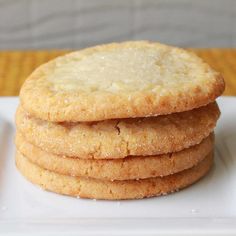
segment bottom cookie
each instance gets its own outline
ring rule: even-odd
[[[132,199],[137,199],[162,195],[177,191],[194,183],[206,174],[212,165],[213,161],[213,153],[209,154],[206,158],[197,165],[192,168],[169,176],[152,178],[140,180],[112,181],[107,181],[88,178],[75,177],[62,175],[44,169],[32,163],[25,157],[21,153],[17,152],[16,155],[16,165],[20,172],[31,182],[38,185],[47,190],[62,194],[84,198],[101,199],[113,200]]]

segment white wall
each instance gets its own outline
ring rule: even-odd
[[[236,47],[236,0],[125,0],[35,0],[0,0],[0,49],[31,48],[78,48],[111,41],[119,41],[137,39],[144,39],[155,40],[175,45],[191,47]]]

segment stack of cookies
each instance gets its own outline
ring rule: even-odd
[[[47,190],[76,197],[99,199],[134,199],[162,195],[176,191],[192,184],[205,175],[212,165],[213,161],[214,128],[220,113],[215,100],[224,91],[224,82],[221,76],[195,55],[181,49],[160,44],[142,41],[108,44],[82,50],[55,59],[41,66],[33,72],[23,85],[20,95],[20,103],[16,115],[16,124],[17,128],[16,139],[16,164],[20,172],[29,180]]]

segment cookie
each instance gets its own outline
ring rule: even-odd
[[[182,49],[161,44],[144,41],[115,43],[93,47],[72,53],[55,59],[41,66],[32,73],[26,81],[23,86],[20,93],[20,101],[25,110],[34,116],[44,120],[56,122],[73,121],[73,122],[96,121],[111,119],[153,116],[167,114],[189,110],[202,106],[214,101],[224,91],[224,81],[220,74],[216,72],[194,54],[186,51]]]
[[[27,141],[39,147],[48,152],[55,154],[82,158],[99,159],[109,159],[124,158],[128,156],[142,156],[155,155],[176,152],[194,145],[198,144],[212,132],[215,126],[220,113],[216,103],[215,103],[189,111],[162,116],[130,119],[110,120],[88,123],[56,123],[43,121],[25,113],[20,106],[17,112],[16,119],[17,129],[22,133]]]
[[[126,199],[136,199],[149,197],[162,195],[176,191],[194,183],[206,174],[212,165],[213,161],[213,156],[211,152],[206,158],[193,168],[185,170],[176,174],[170,175],[163,177],[150,178],[142,180],[107,181],[88,178],[67,176],[58,174],[44,169],[32,163],[17,151],[16,158],[16,165],[20,172],[31,182],[40,186],[44,189],[57,193],[84,198],[117,200]]]
[[[200,144],[179,152],[157,156],[139,157],[128,157],[123,159],[109,160],[96,160],[73,158],[55,155],[46,152],[26,141],[20,133],[16,133],[16,144],[17,150],[33,163],[45,169],[65,175],[95,178],[99,179],[114,180],[119,180],[142,179],[161,176],[164,176],[179,172],[192,167],[197,164],[205,158],[207,154],[209,154],[213,147],[214,135],[212,134],[201,142]]]

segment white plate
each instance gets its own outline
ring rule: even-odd
[[[7,233],[11,235],[38,235],[42,234],[53,235],[115,235],[186,235],[230,235],[236,235],[236,98],[230,97],[223,97],[218,100],[222,114],[216,130],[216,155],[215,166],[207,176],[196,184],[177,193],[161,197],[141,200],[123,201],[99,201],[78,199],[59,195],[44,191],[25,180],[17,171],[14,164],[14,115],[18,102],[18,98],[0,98],[0,235]]]

